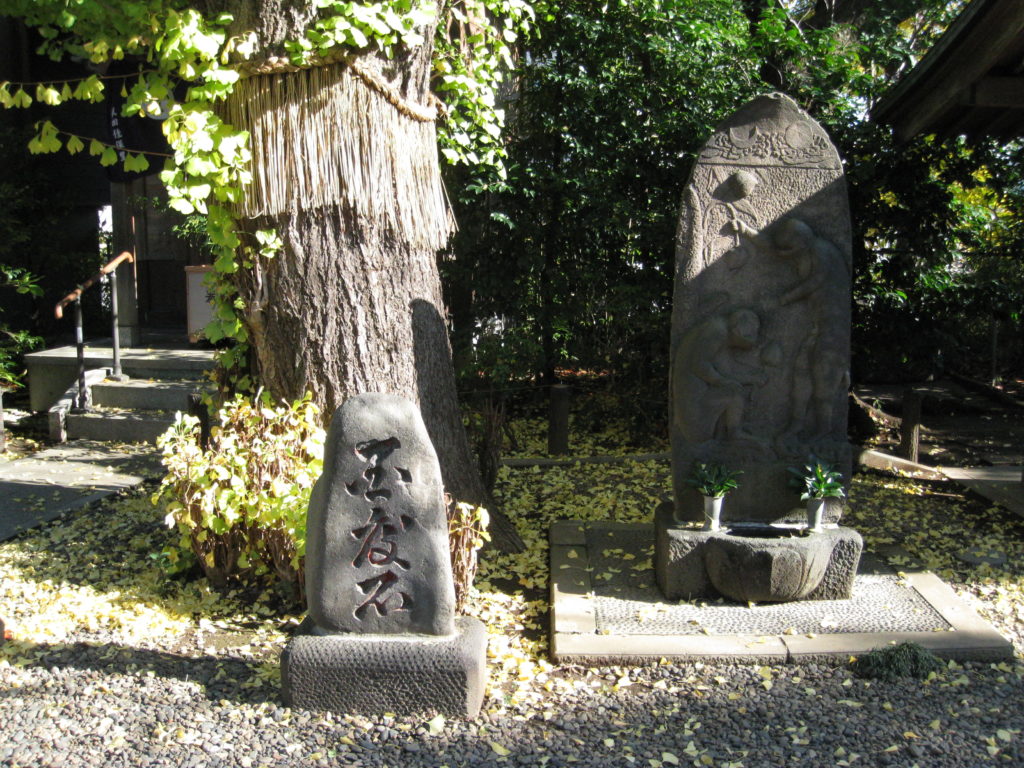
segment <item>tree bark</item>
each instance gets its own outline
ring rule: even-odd
[[[384,392],[404,395],[418,404],[440,461],[445,488],[457,500],[493,507],[470,452],[459,410],[435,251],[427,242],[418,242],[379,219],[375,220],[343,200],[334,205],[305,208],[243,222],[245,230],[275,228],[285,247],[274,259],[262,260],[255,270],[240,269],[237,282],[245,305],[244,316],[254,353],[257,378],[276,397],[292,400],[310,390],[326,422],[341,403],[355,393]],[[240,26],[256,27],[264,56],[277,50],[281,40],[295,36],[312,18],[307,6],[280,0],[230,1],[224,4]],[[367,53],[358,61],[386,81],[402,98],[419,105],[427,103],[432,49],[429,42],[391,62]],[[522,549],[522,543],[510,521],[492,508],[494,545],[506,550]],[[432,146],[398,148],[412,152],[432,152],[436,162],[436,139],[432,130],[423,134]],[[387,135],[360,136],[352,141],[403,141]],[[432,41],[433,29],[425,29],[424,38]],[[303,77],[302,72],[273,77]]]

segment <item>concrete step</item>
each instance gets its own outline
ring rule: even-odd
[[[128,409],[176,411],[187,412],[189,395],[206,389],[202,383],[195,381],[132,380],[123,382],[107,381],[91,386],[92,402],[95,406]]]
[[[191,349],[129,348],[121,350],[122,372],[133,379],[184,380],[204,380],[206,371],[214,367],[212,350]],[[30,353],[24,357],[28,371],[28,382],[32,411],[45,411],[58,401],[77,376],[77,354],[74,345]],[[95,347],[86,345],[84,357],[87,369],[111,368],[113,364],[112,350],[108,347]]]
[[[163,411],[119,411],[102,409],[83,413],[68,413],[66,417],[67,436],[72,439],[77,438],[128,443],[139,442],[155,443],[157,437],[167,430],[174,420],[174,414]]]

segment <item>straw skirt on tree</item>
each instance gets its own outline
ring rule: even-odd
[[[458,406],[436,256],[452,231],[453,222],[440,179],[433,108],[429,91],[430,42],[392,61],[373,55],[349,56],[298,71],[268,53],[308,21],[294,17],[298,10],[268,0],[258,3],[223,2],[239,24],[256,24],[265,51],[225,104],[224,118],[251,133],[253,181],[239,210],[245,230],[275,229],[285,245],[280,253],[236,274],[259,380],[272,394],[293,400],[309,390],[327,418],[347,397],[367,391],[403,394],[418,402],[442,466],[446,490],[459,500],[485,504],[488,500],[467,442]],[[498,514],[494,541],[504,548],[520,544],[513,527]]]

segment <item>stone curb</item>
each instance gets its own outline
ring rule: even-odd
[[[858,456],[858,463],[862,466],[874,469],[889,471],[900,471],[905,472],[916,478],[941,481],[948,480],[947,476],[935,468],[892,455],[873,449],[863,449]]]
[[[594,595],[589,574],[585,523],[564,520],[553,523],[549,531],[550,553],[551,626],[550,637],[551,655],[556,662],[596,666],[644,664],[666,659],[681,661],[767,663],[845,663],[850,658],[881,647],[906,641],[914,642],[944,658],[960,661],[996,661],[1013,659],[1013,646],[934,574],[926,571],[906,571],[905,581],[951,626],[947,632],[859,632],[787,635],[598,635]],[[637,529],[651,524],[600,523],[611,530]]]
[[[77,378],[73,384],[68,387],[55,404],[50,407],[47,413],[48,427],[48,432],[50,440],[56,443],[62,443],[68,441],[67,422],[68,415],[75,406],[79,394]],[[109,368],[85,370],[85,384],[86,408],[91,404],[92,387],[102,382],[109,374]]]

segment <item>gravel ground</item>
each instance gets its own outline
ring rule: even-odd
[[[383,717],[369,719],[292,710],[280,706],[277,656],[294,617],[215,595],[195,583],[163,579],[150,557],[167,534],[143,495],[117,509],[83,512],[37,533],[0,546],[0,610],[16,638],[0,646],[0,766],[343,766],[440,767],[499,765],[702,766],[943,766],[1024,765],[1024,572],[1024,527],[958,495],[926,493],[907,482],[858,481],[859,524],[881,543],[897,541],[914,551],[1017,646],[1017,659],[1012,663],[952,665],[931,680],[888,683],[856,679],[846,667],[670,664],[633,668],[588,669],[544,663],[546,551],[541,545],[548,521],[579,507],[576,487],[586,482],[594,515],[600,503],[622,504],[624,486],[648,470],[637,464],[616,475],[611,468],[546,471],[543,484],[524,470],[522,483],[505,491],[508,505],[533,511],[532,525],[520,525],[531,550],[517,558],[502,556],[489,572],[517,576],[529,595],[515,598],[490,585],[478,610],[491,629],[492,689],[481,716],[471,721]],[[960,548],[985,544],[1007,553],[1006,567],[970,567],[954,556]],[[639,499],[621,520],[638,519],[654,507],[651,499]]]
[[[384,717],[366,720],[279,707],[276,685],[253,685],[253,668],[241,661],[188,658],[162,652],[77,645],[35,648],[31,662],[0,668],[0,764],[10,766],[326,766],[625,765],[768,766],[967,766],[1024,764],[1021,667],[975,664],[956,667],[928,683],[910,680],[893,684],[856,679],[844,668],[810,666],[767,669],[748,665],[660,665],[636,669],[559,669],[556,673],[576,679],[576,692],[464,722]]]

